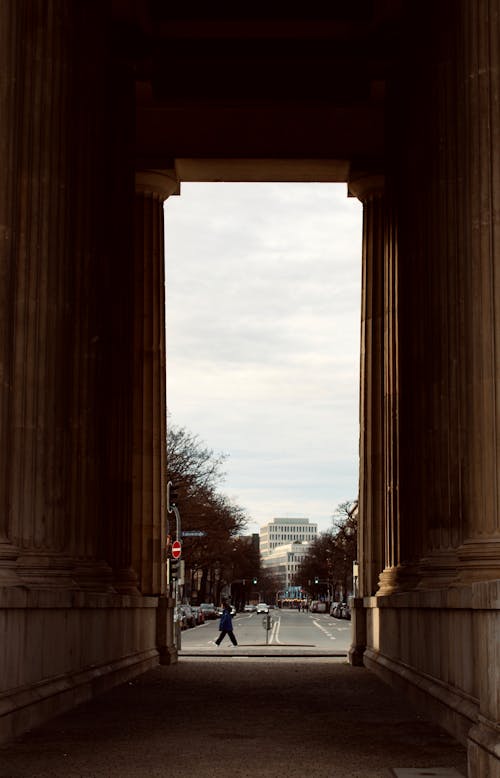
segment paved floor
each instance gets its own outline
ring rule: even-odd
[[[220,657],[208,658],[185,658],[177,666],[157,668],[0,749],[0,778],[155,778],[161,776],[196,778],[205,776],[311,778],[388,778],[394,768],[454,768],[461,775],[466,776],[465,750],[442,731],[425,721],[366,669],[349,667],[343,659],[255,658]]]

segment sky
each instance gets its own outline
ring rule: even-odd
[[[332,526],[332,516],[338,503],[358,497],[360,311],[362,206],[356,199],[347,197],[345,184],[281,183],[182,183],[181,196],[170,197],[165,204],[167,395],[169,422],[187,428],[215,452],[227,455],[222,491],[248,511],[248,532],[259,532],[259,527],[276,517],[308,517],[322,532]]]

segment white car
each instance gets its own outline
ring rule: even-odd
[[[231,604],[230,609],[231,616],[235,616],[236,614],[236,609],[233,604],[232,606]],[[223,608],[222,607],[218,607],[216,610],[216,614],[220,617],[221,616],[223,612]]]
[[[270,606],[265,603],[260,603],[257,605],[256,612],[257,614],[261,613],[265,613],[265,614],[269,613],[269,607]]]

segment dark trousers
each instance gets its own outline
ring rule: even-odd
[[[221,630],[219,638],[214,642],[218,645],[220,645],[225,636],[228,635],[234,646],[238,645],[235,637],[233,631],[231,631]]]

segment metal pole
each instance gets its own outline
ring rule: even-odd
[[[180,543],[181,541],[181,520],[180,513],[176,505],[175,504],[172,508],[176,518],[176,538]]]

